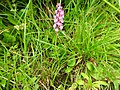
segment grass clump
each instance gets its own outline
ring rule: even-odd
[[[63,31],[59,31],[59,36],[57,36],[53,28],[53,17],[55,9],[55,2],[51,0],[47,1],[36,0],[36,1],[32,0],[26,1],[12,1],[13,2],[8,1],[0,1],[0,7],[3,7],[0,11],[0,54],[0,85],[1,89],[10,90],[8,89],[19,90],[65,90],[67,89],[72,90],[76,89],[81,90],[100,90],[98,89],[105,90],[110,89],[115,90],[119,90],[120,76],[120,63],[119,58],[120,48],[119,50],[120,45],[119,41],[120,33],[118,12],[112,7],[107,4],[103,1],[99,0],[98,1],[94,0],[85,1],[79,0],[73,1],[75,0],[62,1],[62,5],[64,6],[65,16],[64,21],[64,27]],[[116,7],[118,7],[115,0],[113,4],[112,0],[109,2]]]

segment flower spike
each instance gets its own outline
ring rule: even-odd
[[[61,3],[58,3],[56,6],[57,10],[55,11],[54,22],[53,28],[54,28],[56,33],[58,34],[58,31],[63,29],[63,25],[64,19],[63,21],[64,15],[64,10],[62,8]]]

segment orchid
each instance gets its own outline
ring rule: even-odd
[[[64,10],[62,8],[61,3],[58,3],[56,6],[57,10],[55,12],[56,15],[54,17],[54,23],[53,28],[54,28],[56,33],[58,33],[58,31],[63,29],[63,25],[64,19],[63,21],[64,15]]]

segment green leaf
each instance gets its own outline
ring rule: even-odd
[[[73,68],[74,67],[66,67],[68,68],[64,71],[67,73],[71,72]]]
[[[4,36],[3,41],[7,43],[12,43],[16,41],[16,38],[12,35],[11,35],[8,33],[4,33]]]
[[[0,28],[2,28],[6,27],[3,23],[1,17],[0,19]]]
[[[69,90],[74,90],[76,88],[70,87]]]
[[[34,76],[33,78],[29,79],[28,83],[29,81],[29,85],[30,83],[32,86],[33,82],[34,84],[37,78],[35,77]]]
[[[1,88],[0,86],[0,90],[4,90]]]
[[[30,80],[33,82],[34,82],[38,79],[35,77],[34,77]]]
[[[19,81],[24,81],[24,79],[27,78],[23,76],[22,73],[19,72],[16,80]]]
[[[87,65],[87,67],[90,71],[94,71],[95,68],[94,67],[92,63],[91,62],[87,62],[86,67]]]
[[[34,90],[38,90],[39,86],[40,85],[36,84],[35,83]]]
[[[77,84],[75,83],[73,83],[71,87],[70,86],[69,90],[75,90],[77,88]]]
[[[12,90],[18,90],[16,88],[12,88]]]
[[[69,60],[67,65],[70,66],[75,66],[76,60],[74,58],[73,60]]]
[[[2,81],[0,83],[2,86],[3,87],[5,87],[6,83],[6,80],[2,79]]]
[[[93,84],[94,87],[99,88],[100,86],[100,84]]]
[[[57,90],[65,90],[63,86],[61,85],[59,85]]]
[[[82,74],[83,78],[87,78],[85,79],[89,80],[89,78],[85,73],[81,73],[81,76]]]
[[[116,80],[112,83],[114,83],[115,89],[115,90],[119,90],[119,82],[120,81]]]
[[[75,82],[74,84],[73,82],[72,87],[77,88],[77,84]]]
[[[31,90],[29,86],[24,86],[23,90]]]
[[[75,82],[79,85],[84,85],[84,81],[82,80],[78,80]]]
[[[7,19],[13,24],[16,25],[17,24],[17,20],[13,18],[13,16],[9,14],[8,15]]]
[[[108,85],[106,82],[102,81],[96,81],[92,83],[94,84],[105,85],[105,86]]]

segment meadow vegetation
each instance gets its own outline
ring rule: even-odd
[[[56,8],[56,4],[59,3],[59,0],[0,0],[0,90],[120,90],[120,29],[120,1],[118,0],[61,0],[62,7],[65,13],[64,20],[64,26],[63,30],[58,32],[58,36],[57,36],[53,27],[54,22],[53,21]]]

